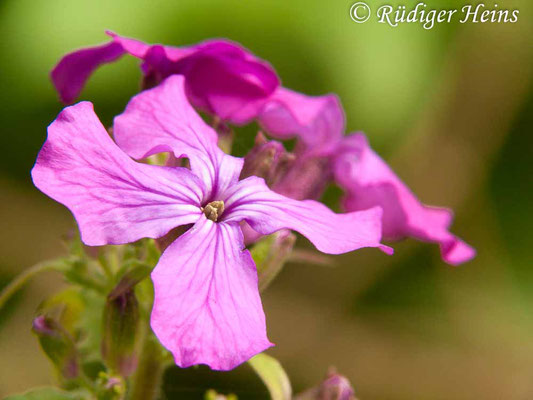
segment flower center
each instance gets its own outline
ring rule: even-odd
[[[217,221],[224,211],[224,202],[222,201],[213,201],[209,203],[206,206],[201,208],[201,209],[206,217],[207,218],[215,222]]]

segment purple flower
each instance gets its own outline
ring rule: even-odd
[[[151,86],[157,84],[170,75],[177,74],[184,76],[189,99],[195,106],[229,121],[239,124],[246,122],[255,117],[264,100],[270,96],[279,85],[279,79],[271,66],[237,44],[226,40],[211,40],[189,47],[174,47],[158,45],[149,45],[134,39],[127,38],[108,32],[113,41],[103,45],[78,50],[63,57],[51,73],[51,77],[63,103],[70,103],[76,99],[92,72],[101,65],[115,61],[123,55],[128,54],[143,60],[141,67],[144,74],[146,85]]]
[[[360,133],[346,136],[339,146],[335,155],[333,163],[335,178],[338,184],[345,189],[346,195],[343,201],[344,209],[352,211],[365,209],[379,204],[383,209],[383,236],[391,241],[407,237],[413,237],[423,241],[439,243],[443,260],[452,265],[458,265],[472,259],[475,255],[475,250],[449,231],[453,216],[452,210],[423,205],[411,191],[397,176],[385,162],[371,149],[365,136]]]
[[[319,186],[300,185],[306,181],[305,177],[296,177],[291,175],[305,174],[308,179],[318,184],[323,183],[333,171],[335,182],[347,192],[342,204],[346,211],[356,211],[379,205],[383,210],[383,238],[391,240],[396,240],[406,237],[412,237],[424,241],[439,243],[443,260],[452,265],[458,265],[475,257],[475,250],[449,231],[453,216],[451,210],[423,205],[378,155],[370,147],[364,135],[358,133],[343,137],[344,117],[339,101],[333,96],[311,97],[285,91],[276,104],[271,109],[260,116],[260,121],[267,131],[272,130],[275,136],[292,134],[298,136],[302,144],[302,149],[298,158],[300,163],[305,161],[315,168],[302,168],[297,166],[286,175],[290,178],[274,187],[277,192],[299,197],[320,194]],[[330,162],[324,164],[325,155]]]
[[[267,132],[276,138],[285,139],[298,136],[304,148],[316,154],[329,152],[343,136],[345,121],[343,109],[337,96],[332,94],[314,97],[305,95],[280,87],[264,104],[258,114],[258,121]]]
[[[173,75],[156,88],[143,92],[132,99],[123,114],[115,119],[114,130],[116,146],[94,113],[91,103],[83,102],[66,108],[48,128],[48,136],[32,171],[33,183],[44,193],[68,207],[77,219],[83,242],[90,246],[129,243],[145,237],[160,238],[179,225],[193,225],[166,248],[152,274],[155,296],[151,319],[152,328],[162,344],[172,352],[178,365],[182,367],[202,363],[218,370],[230,369],[271,346],[266,334],[265,319],[259,295],[256,268],[250,254],[244,247],[240,223],[245,220],[255,231],[266,235],[285,228],[297,231],[305,236],[322,252],[338,254],[364,247],[378,247],[385,251],[391,250],[381,244],[381,211],[379,207],[359,212],[336,214],[316,201],[297,201],[271,191],[262,179],[254,176],[238,181],[244,160],[224,154],[216,145],[217,136],[187,102],[183,77]],[[161,151],[171,151],[175,157],[188,157],[192,169],[136,163],[129,156],[139,159]]]

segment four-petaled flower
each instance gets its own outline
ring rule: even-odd
[[[293,200],[271,191],[262,179],[254,176],[238,181],[244,160],[227,155],[218,148],[216,132],[207,126],[187,101],[183,76],[171,76],[158,86],[133,97],[123,114],[114,119],[115,144],[94,113],[91,102],[82,102],[64,109],[48,129],[48,137],[31,172],[34,184],[46,194],[69,208],[76,218],[83,242],[90,246],[129,243],[145,237],[160,238],[177,226],[193,225],[166,248],[152,274],[155,296],[151,319],[151,327],[163,345],[173,353],[176,363],[182,367],[202,363],[218,370],[230,369],[271,346],[266,334],[265,320],[258,291],[256,268],[249,252],[244,248],[241,224],[244,220],[257,232],[266,235],[282,229],[293,229],[305,236],[323,253],[338,254],[364,247],[377,247],[388,253],[391,249],[381,244],[381,208],[337,215],[318,202]],[[160,152],[171,152],[176,158],[187,157],[191,168],[150,165],[134,161]]]

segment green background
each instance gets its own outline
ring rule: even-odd
[[[269,352],[280,359],[290,375],[297,391],[317,383],[331,364],[351,380],[360,399],[533,399],[533,274],[531,249],[533,116],[532,65],[532,3],[525,1],[499,1],[498,7],[521,10],[516,24],[441,24],[429,31],[414,23],[393,28],[376,22],[375,16],[364,24],[355,24],[348,15],[352,1],[232,1],[139,1],[5,0],[0,3],[0,110],[2,153],[0,157],[0,285],[19,271],[41,260],[61,254],[60,236],[76,226],[67,210],[32,188],[29,173],[46,133],[46,127],[62,109],[47,74],[65,52],[106,41],[105,28],[150,42],[184,46],[211,37],[225,37],[239,42],[274,65],[285,86],[309,94],[338,93],[346,110],[348,131],[364,130],[375,147],[425,203],[452,207],[457,212],[453,230],[478,249],[476,260],[458,268],[448,267],[440,259],[437,247],[409,240],[395,245],[396,254],[389,258],[372,249],[335,257],[335,268],[290,263],[263,297],[270,339],[278,345]],[[39,277],[0,316],[0,396],[54,381],[50,367],[30,331],[33,312],[40,301],[63,284],[52,274]],[[101,119],[108,124],[140,87],[137,60],[125,58],[96,72],[81,96],[92,101]],[[461,1],[427,1],[432,8],[461,8]],[[367,0],[373,9],[388,2]],[[392,4],[415,4],[407,1]]]

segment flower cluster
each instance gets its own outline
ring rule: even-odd
[[[152,274],[155,294],[150,324],[159,341],[173,354],[176,364],[183,367],[202,363],[218,370],[229,370],[272,345],[268,339],[259,292],[256,266],[246,246],[262,236],[282,230],[298,231],[323,253],[339,254],[365,247],[376,247],[389,254],[393,251],[380,240],[409,237],[439,243],[444,261],[454,265],[470,260],[476,252],[448,230],[452,212],[423,205],[370,147],[363,133],[344,135],[344,112],[336,95],[310,97],[284,88],[272,67],[235,43],[216,39],[188,47],[150,45],[110,33],[112,40],[105,45],[79,50],[65,56],[52,71],[52,80],[65,104],[76,100],[89,76],[98,67],[128,54],[141,59],[144,90],[132,98],[123,112],[114,119],[111,138],[87,101],[66,107],[48,128],[48,136],[32,171],[33,183],[44,193],[69,208],[78,223],[83,243],[90,246],[131,243],[143,238],[166,239],[165,248]],[[288,153],[280,141],[268,140],[261,132],[246,158],[236,158],[220,149],[218,132],[203,121],[197,110],[216,116],[225,128],[257,121],[269,137],[281,140],[297,137],[294,153]],[[346,212],[338,215],[318,201],[329,182],[335,182],[346,192],[341,204]],[[142,161],[161,152],[170,154],[164,166]],[[178,226],[180,235],[168,239]]]

